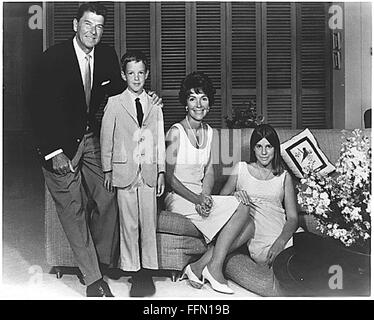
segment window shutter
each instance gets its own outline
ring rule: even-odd
[[[299,69],[300,80],[297,84],[301,84],[301,94],[299,94],[301,114],[301,127],[318,128],[328,128],[331,126],[329,117],[331,108],[330,98],[329,92],[331,67],[329,61],[330,43],[329,39],[328,18],[326,3],[300,3],[298,8],[299,12],[300,29],[298,54],[300,57],[300,71]]]
[[[296,64],[295,53],[293,48],[295,40],[293,36],[295,17],[292,10],[295,4],[287,3],[267,3],[263,5],[263,63],[263,79],[262,84],[265,121],[275,127],[280,127],[291,128],[295,126],[295,115],[296,105],[295,96],[296,75],[295,68]]]
[[[115,21],[114,14],[115,16],[114,3],[112,2],[103,2],[102,4],[106,7],[107,11],[107,15],[105,21],[105,26],[103,35],[100,43],[104,43],[114,48],[115,46]]]
[[[224,46],[221,45],[224,43],[223,34],[223,28],[221,22],[221,18],[224,7],[220,2],[196,2],[196,71],[200,71],[206,73],[212,81],[216,91],[214,104],[204,120],[212,126],[220,128],[222,125],[222,107],[222,97],[221,82],[226,76],[223,57]]]
[[[161,15],[160,19],[161,39],[160,48],[161,58],[161,62],[159,79],[161,80],[161,94],[164,104],[163,110],[165,127],[167,129],[173,124],[183,119],[185,115],[185,108],[179,102],[178,97],[180,82],[186,76],[187,60],[186,48],[187,46],[187,32],[186,30],[187,20],[186,8],[189,3],[179,2],[161,2],[160,7]]]
[[[152,66],[153,62],[151,52],[151,32],[150,2],[127,2],[123,4],[125,9],[123,14],[125,26],[124,29],[124,34],[120,38],[124,43],[124,48],[121,54],[122,56],[127,50],[132,49],[141,50],[147,57],[149,61],[149,66]],[[145,84],[145,89],[148,90],[154,89],[151,85],[151,77],[149,76]]]
[[[215,2],[211,1],[185,2],[143,2],[128,1],[123,3],[111,2],[103,2],[109,11],[102,42],[120,49],[119,56],[123,54],[127,48],[140,49],[150,58],[151,75],[146,82],[146,89],[154,89],[164,100],[164,117],[166,130],[172,124],[181,120],[185,115],[185,110],[178,100],[179,83],[189,72],[197,70],[208,74],[217,89],[216,100],[207,117],[207,121],[214,127],[224,126],[224,116],[231,115],[232,108],[246,108],[250,100],[255,100],[258,115],[263,113],[266,122],[276,127],[295,128],[331,128],[331,81],[332,75],[331,64],[331,32],[328,27],[328,3],[316,2]],[[46,2],[47,14],[46,47],[73,37],[72,22],[80,2]]]
[[[47,20],[47,31],[48,29],[47,37],[47,47],[51,46],[69,39],[74,36],[73,25],[73,20],[77,13],[79,6],[79,2],[55,2],[50,5],[52,14],[49,16],[52,18]]]
[[[261,49],[257,36],[258,30],[257,26],[258,22],[258,15],[257,4],[253,2],[232,2],[231,7],[231,26],[228,30],[229,43],[231,43],[231,52],[227,52],[230,58],[231,71],[228,78],[232,81],[228,85],[229,92],[227,97],[229,118],[231,115],[231,111],[235,108],[239,108],[243,110],[248,107],[250,100],[254,100],[255,104],[259,101],[257,92],[261,92],[257,83],[261,75],[258,71],[261,61],[258,57]]]

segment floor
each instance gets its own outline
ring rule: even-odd
[[[2,228],[3,236],[2,259],[2,284],[0,288],[0,299],[85,299],[85,287],[80,283],[75,275],[64,275],[61,279],[57,279],[55,275],[49,273],[51,268],[46,261],[44,246],[44,183],[40,167],[35,157],[30,138],[28,134],[16,134],[4,136],[3,155],[3,213]],[[235,293],[229,296],[213,291],[208,284],[199,290],[191,287],[184,281],[172,282],[170,278],[161,274],[155,278],[156,294],[151,298],[160,299],[254,299],[259,297],[230,281],[229,284]],[[128,298],[129,287],[128,277],[123,277],[118,280],[107,279],[115,298],[124,299]]]

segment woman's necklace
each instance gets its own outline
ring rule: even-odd
[[[186,121],[189,128],[192,132],[193,136],[197,146],[197,148],[201,148],[204,143],[205,135],[204,129],[202,127],[202,131],[201,143],[199,144],[197,137],[197,136],[194,132],[194,131],[191,126],[187,116],[186,117]],[[201,128],[202,126],[202,124],[200,124]],[[197,134],[197,129],[196,132]]]
[[[268,180],[268,179],[272,173],[272,170],[269,170],[269,171],[265,177],[261,174],[263,171],[261,171],[260,167],[256,161],[256,166],[260,174],[259,176],[261,177],[261,180]]]

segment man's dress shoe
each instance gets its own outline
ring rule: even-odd
[[[114,297],[107,283],[102,279],[100,279],[87,287],[86,292],[86,296],[89,297]]]

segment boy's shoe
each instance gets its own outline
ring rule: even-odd
[[[133,276],[132,277],[130,283],[131,281],[130,297],[146,297],[151,296],[155,294],[155,286],[151,274],[144,270],[140,270]]]

